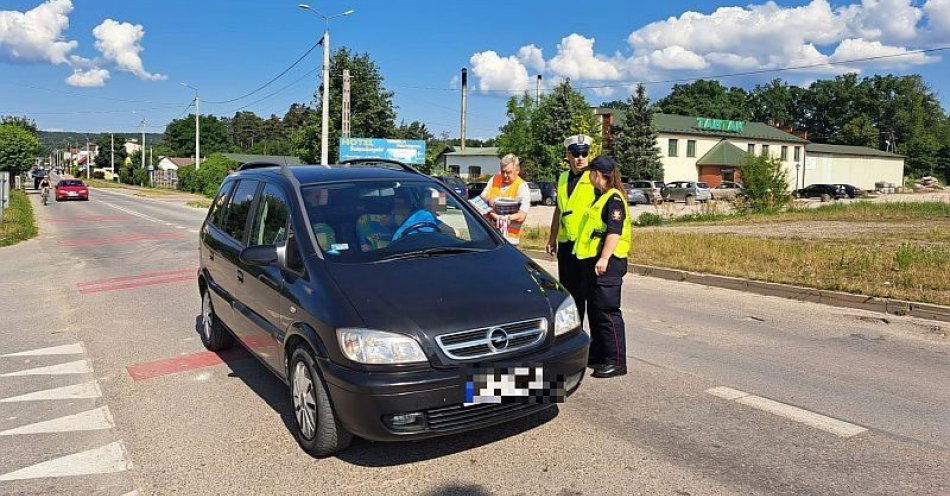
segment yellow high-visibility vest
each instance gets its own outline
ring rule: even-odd
[[[572,193],[568,195],[568,179],[571,171],[565,171],[559,176],[557,188],[557,203],[560,213],[559,223],[558,242],[576,241],[578,237],[578,231],[583,214],[596,200],[596,193],[590,179],[589,172],[585,170],[575,186]]]
[[[603,220],[603,210],[611,197],[616,195],[624,202],[625,216],[621,236],[613,256],[624,258],[628,257],[631,240],[631,225],[630,213],[623,193],[616,189],[610,189],[583,213],[578,236],[574,246],[574,255],[579,259],[585,259],[599,256],[602,244],[606,236],[606,224]]]

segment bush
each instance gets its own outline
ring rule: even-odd
[[[238,163],[220,154],[214,154],[200,164],[200,168],[196,172],[197,179],[195,192],[202,193],[206,196],[210,197],[214,197],[218,190],[222,181],[233,171],[237,169]]]
[[[101,171],[93,171],[91,174],[91,178],[96,179],[105,180],[105,175],[104,171],[99,170]]]
[[[178,189],[184,191],[194,193],[199,192],[203,189],[200,186],[194,165],[187,165],[178,168]]]
[[[741,171],[742,181],[745,187],[746,201],[748,208],[755,212],[776,211],[789,204],[791,198],[788,191],[789,185],[787,172],[782,166],[778,159],[761,156],[749,156]]]
[[[37,232],[32,206],[29,199],[24,191],[11,188],[8,208],[4,210],[3,215],[0,219],[0,246],[8,246],[36,236]]]
[[[132,184],[140,186],[149,186],[149,174],[147,169],[140,167],[133,169],[132,176]]]
[[[654,226],[662,225],[664,223],[664,219],[661,215],[649,212],[643,212],[638,218],[634,224],[639,227]]]

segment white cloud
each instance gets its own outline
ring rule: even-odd
[[[515,56],[501,57],[494,51],[485,51],[473,55],[470,59],[473,74],[478,78],[478,89],[482,91],[501,90],[512,90],[517,93],[529,89],[529,79],[526,67]]]
[[[518,59],[523,65],[540,71],[545,68],[545,62],[542,50],[533,44],[522,46],[519,50],[517,56]]]
[[[755,57],[738,55],[734,53],[715,52],[711,52],[705,55],[705,58],[712,63],[734,69],[753,69],[758,68],[762,65]]]
[[[93,34],[97,40],[95,44],[96,48],[101,51],[105,59],[114,62],[119,70],[129,72],[144,80],[158,81],[166,79],[165,75],[149,73],[145,70],[140,54],[143,50],[141,41],[145,34],[143,26],[125,22],[121,23],[111,19],[107,19],[93,29]]]
[[[920,9],[912,5],[911,0],[862,0],[861,4],[854,4],[840,8],[837,13],[844,19],[850,31],[854,36],[872,40],[911,40],[917,35],[917,24],[923,15]]]
[[[80,87],[99,87],[104,86],[106,82],[110,77],[109,71],[101,68],[92,68],[87,70],[75,69],[73,74],[66,79],[66,83],[71,86]]]
[[[929,36],[935,41],[946,41],[950,40],[950,0],[927,0],[923,7],[930,32]]]
[[[28,11],[0,11],[0,56],[14,62],[47,62],[55,64],[63,64],[68,62],[69,53],[79,45],[76,41],[67,41],[62,37],[69,24],[69,13],[74,9],[71,0],[50,0]]]
[[[704,57],[682,47],[675,45],[660,50],[656,50],[645,56],[650,65],[663,69],[670,70],[700,70],[709,67],[709,64]]]
[[[562,39],[561,43],[557,45],[558,52],[548,63],[548,67],[556,75],[577,80],[616,80],[622,77],[621,67],[624,60],[611,59],[594,53],[593,46],[595,42],[595,38],[586,38],[581,35],[574,33]]]
[[[834,60],[850,60],[862,58],[897,55],[907,53],[906,48],[884,45],[878,41],[867,41],[860,39],[846,39],[840,43],[830,58]],[[934,62],[940,59],[916,51],[905,56],[883,59],[875,63],[881,67],[900,67],[910,65],[920,65]]]

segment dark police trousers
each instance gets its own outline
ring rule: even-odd
[[[574,244],[573,242],[559,242],[557,246],[558,278],[574,299],[576,305],[578,310],[581,324],[583,326],[588,297],[589,285],[589,276],[582,262],[572,253]]]
[[[611,256],[609,260],[607,270],[604,275],[597,276],[593,269],[600,256],[580,261],[589,275],[588,282],[588,297],[587,308],[591,334],[591,343],[589,355],[589,363],[626,366],[625,326],[620,308],[622,280],[627,271],[627,259]]]

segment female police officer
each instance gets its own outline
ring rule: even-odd
[[[584,211],[573,250],[574,254],[588,273],[588,317],[590,324],[592,340],[589,361],[594,367],[593,377],[604,378],[627,374],[625,350],[625,328],[620,308],[622,279],[627,270],[627,260],[631,238],[631,224],[627,209],[625,190],[615,160],[602,156],[590,162],[590,180],[598,194],[596,201]]]

